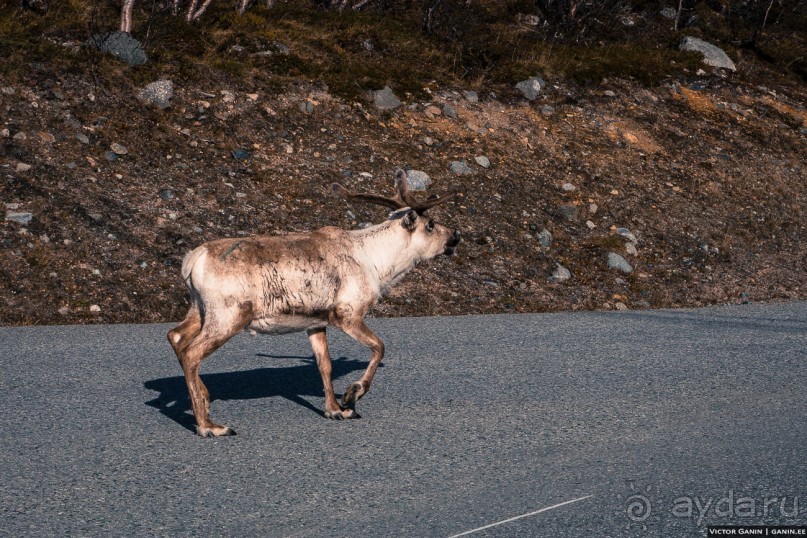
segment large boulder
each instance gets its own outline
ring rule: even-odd
[[[170,107],[170,100],[173,95],[174,86],[171,80],[163,79],[151,83],[144,87],[140,92],[138,96],[141,101],[158,107],[164,109]]]
[[[91,37],[88,43],[91,46],[96,48],[102,52],[112,54],[131,66],[140,65],[146,63],[148,59],[142,44],[128,33],[120,31],[114,31],[104,34],[97,34]]]
[[[375,106],[380,110],[384,111],[393,110],[401,106],[402,104],[398,97],[397,97],[389,86],[385,86],[384,89],[373,92],[373,98]]]
[[[541,77],[532,77],[515,84],[516,89],[520,91],[525,98],[531,101],[535,100],[546,85],[546,83]]]
[[[698,38],[692,37],[685,37],[681,42],[679,47],[681,50],[699,52],[703,55],[703,62],[710,66],[735,71],[736,67],[734,63],[722,49]]]

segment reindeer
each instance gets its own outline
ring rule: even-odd
[[[198,374],[202,360],[244,329],[273,335],[306,330],[322,378],[325,396],[325,417],[336,420],[358,418],[354,404],[368,392],[385,351],[384,344],[364,322],[364,317],[381,296],[420,262],[441,254],[452,255],[460,240],[460,232],[436,223],[424,215],[427,210],[455,196],[456,192],[420,201],[412,195],[405,172],[397,170],[395,180],[397,194],[391,198],[373,194],[351,192],[337,183],[332,184],[334,191],[350,200],[381,205],[393,209],[386,221],[363,229],[349,231],[329,226],[312,232],[287,235],[215,240],[199,246],[184,257],[181,273],[190,293],[190,308],[184,320],[167,335],[183,369],[197,425],[197,432],[201,437],[235,435],[234,429],[210,421],[210,395]],[[332,367],[326,336],[326,326],[337,327],[372,351],[370,363],[360,380],[349,385],[338,404],[331,380]]]

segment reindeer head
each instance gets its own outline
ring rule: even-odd
[[[411,192],[407,176],[403,170],[397,169],[395,179],[395,185],[398,193],[393,197],[388,197],[365,193],[354,193],[337,183],[332,184],[334,191],[350,200],[381,205],[395,210],[390,216],[390,220],[399,221],[401,226],[409,235],[409,243],[422,254],[422,258],[430,258],[440,254],[452,255],[461,239],[461,232],[436,223],[424,214],[427,210],[456,196],[456,191],[439,197],[433,195],[424,201],[417,200]]]

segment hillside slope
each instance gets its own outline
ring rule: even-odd
[[[526,100],[509,83],[467,79],[415,80],[385,79],[405,104],[392,111],[379,111],[365,91],[382,89],[371,80],[356,93],[337,92],[319,76],[261,74],[256,66],[235,74],[220,65],[192,75],[166,59],[137,69],[83,48],[62,45],[64,35],[46,48],[14,47],[17,71],[5,70],[0,88],[3,129],[0,140],[0,274],[0,324],[169,321],[183,317],[187,303],[178,268],[188,249],[213,238],[300,231],[327,225],[354,227],[385,218],[382,208],[350,204],[335,197],[328,186],[335,180],[355,190],[390,193],[396,167],[423,171],[431,177],[433,193],[458,188],[460,198],[433,211],[435,219],[462,230],[465,239],[454,257],[437,259],[416,269],[373,311],[379,315],[419,315],[688,306],[807,297],[805,211],[807,204],[807,117],[803,85],[788,75],[730,75],[705,68],[701,75],[686,67],[653,84],[611,76],[598,82],[578,83],[565,76],[539,72],[548,82],[535,101]],[[169,107],[163,110],[136,99],[143,86],[159,78],[171,78],[175,88]],[[620,254],[631,266],[629,274],[608,266],[608,253]],[[452,173],[454,161],[466,162],[470,173]],[[572,277],[550,279],[560,263]],[[242,52],[216,52],[218,59]],[[475,158],[490,160],[486,169]]]

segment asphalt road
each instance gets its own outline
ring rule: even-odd
[[[387,356],[370,393],[358,403],[359,420],[332,422],[321,417],[322,387],[305,335],[235,338],[203,364],[203,375],[213,399],[212,417],[238,430],[236,437],[205,440],[194,435],[182,373],[165,339],[166,325],[0,328],[0,515],[2,536],[369,536],[448,537],[472,531],[469,536],[702,536],[708,525],[807,523],[807,302],[688,310],[370,320],[387,346]],[[330,339],[337,392],[358,378],[370,354],[335,330]]]

